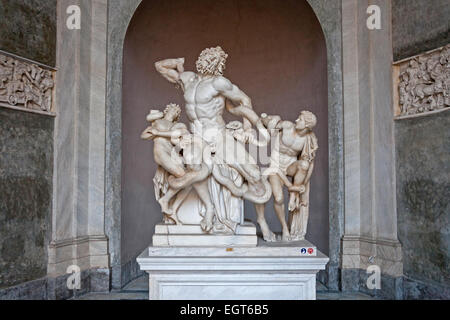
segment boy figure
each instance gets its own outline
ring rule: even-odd
[[[309,211],[309,186],[310,180],[314,167],[314,161],[318,145],[317,139],[312,130],[317,125],[317,119],[315,115],[308,111],[303,111],[295,123],[287,121],[281,121],[280,116],[272,116],[262,115],[262,121],[268,130],[279,130],[279,137],[275,141],[275,145],[272,151],[271,160],[269,181],[271,185],[274,198],[274,208],[283,230],[282,241],[303,240],[306,233],[307,223]],[[264,216],[264,205],[256,204],[257,218],[265,240],[271,242],[276,241],[276,237],[270,230]],[[287,185],[290,192],[290,199],[289,206],[291,227],[290,231],[285,219],[285,210],[283,190],[283,185]],[[293,184],[288,184],[284,176],[289,176],[293,178]]]
[[[161,208],[166,217],[178,225],[177,212],[178,208],[191,189],[195,189],[200,199],[206,207],[206,211],[202,226],[205,232],[211,231],[207,226],[214,216],[214,207],[209,196],[207,181],[206,179],[209,175],[211,171],[207,164],[211,160],[203,158],[209,154],[202,141],[192,136],[183,123],[178,123],[181,112],[181,108],[177,105],[169,104],[163,113],[157,110],[152,110],[147,117],[147,121],[152,124],[142,133],[141,138],[147,140],[154,139],[154,155],[155,161],[159,166],[154,179],[156,197],[161,206]],[[178,194],[174,204],[170,207],[170,201]],[[179,153],[183,149],[183,156]]]

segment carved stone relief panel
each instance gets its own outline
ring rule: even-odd
[[[450,44],[446,46],[408,59],[403,60],[394,64],[394,96],[395,116],[399,117],[410,116],[414,116],[441,111],[450,107]]]
[[[0,53],[0,105],[2,106],[28,110],[43,113],[53,114],[53,100],[54,78],[54,71],[40,66],[31,62],[19,60],[13,57],[6,55]]]

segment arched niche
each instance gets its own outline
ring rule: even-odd
[[[280,1],[273,0],[195,1],[134,0],[123,6],[121,12],[110,2],[110,26],[118,29],[109,31],[108,113],[107,118],[107,165],[111,170],[107,179],[107,193],[115,197],[107,199],[107,231],[110,241],[113,287],[121,287],[136,271],[132,260],[150,243],[154,224],[161,220],[160,208],[154,198],[152,180],[155,169],[151,144],[139,140],[140,133],[145,126],[145,116],[150,108],[161,108],[171,101],[182,105],[182,94],[155,72],[153,65],[158,59],[182,56],[186,58],[186,69],[194,69],[194,63],[200,51],[207,47],[221,45],[230,56],[225,75],[250,96],[257,113],[280,114],[284,119],[295,120],[301,110],[308,109],[318,114],[319,123],[316,133],[319,139],[320,149],[312,183],[311,202],[311,213],[308,238],[333,259],[337,227],[328,228],[340,214],[335,207],[341,191],[339,185],[329,186],[329,181],[334,181],[341,174],[338,161],[332,157],[338,156],[336,130],[340,125],[335,108],[340,101],[334,86],[330,91],[330,64],[335,63],[335,55],[330,54],[330,37],[307,1]],[[266,216],[275,232],[280,229],[270,202],[266,210]],[[254,211],[252,205],[246,204],[246,217],[254,220]],[[227,116],[227,121],[234,118]]]

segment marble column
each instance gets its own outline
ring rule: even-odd
[[[104,232],[105,228],[105,166],[106,62],[107,0],[59,0],[57,11],[57,41],[56,116],[55,127],[54,196],[52,218],[52,240],[49,246],[48,276],[57,277],[66,274],[67,266],[76,265],[82,270],[98,269],[109,274],[108,242]],[[66,21],[69,16],[66,11],[69,5],[78,5],[81,10],[81,30],[71,30],[67,28]]]
[[[397,237],[397,221],[395,189],[394,124],[392,102],[392,64],[393,60],[391,30],[391,2],[386,0],[343,0],[343,73],[344,95],[344,150],[345,172],[345,218],[344,235],[342,243],[342,286],[344,290],[366,290],[364,278],[368,265],[378,265],[383,275],[393,283],[393,295],[397,295],[396,280],[403,274],[401,246]],[[367,8],[371,5],[377,5],[381,10],[381,29],[369,30],[367,26],[368,13]]]

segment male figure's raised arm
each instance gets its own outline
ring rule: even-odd
[[[184,65],[185,59],[183,58],[179,58],[177,59],[166,59],[155,63],[156,70],[166,79],[170,82],[173,83],[180,83],[181,79],[180,77],[181,75],[184,71]]]

